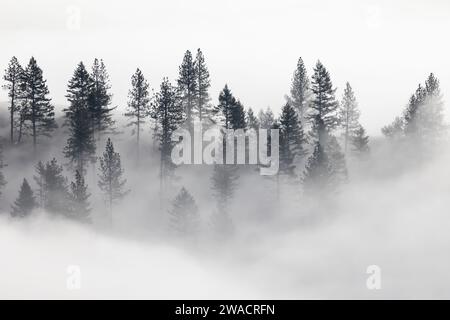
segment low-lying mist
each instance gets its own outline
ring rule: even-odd
[[[270,188],[272,182],[256,173],[243,172],[230,210],[235,232],[225,236],[217,236],[211,230],[210,218],[214,208],[210,193],[210,168],[185,166],[178,169],[176,187],[185,186],[195,197],[200,210],[201,227],[195,239],[174,238],[168,228],[166,211],[159,208],[156,163],[149,154],[144,155],[138,168],[133,161],[131,152],[127,152],[128,140],[124,138],[116,143],[122,154],[128,185],[132,191],[114,211],[111,225],[106,224],[92,173],[87,181],[94,198],[93,211],[94,223],[86,225],[38,212],[24,220],[10,219],[4,198],[13,198],[24,175],[32,179],[34,167],[29,165],[29,173],[13,160],[9,152],[7,178],[9,187],[2,196],[2,206],[4,214],[0,215],[0,298],[108,298],[227,299],[370,298],[450,298],[450,253],[450,222],[448,194],[450,190],[450,148],[446,142],[433,153],[408,152],[385,140],[373,139],[370,158],[362,161],[348,158],[349,180],[332,199],[308,201],[302,196],[300,186],[291,186],[280,207],[274,204],[275,198]],[[366,284],[368,278],[367,267],[375,264],[381,269],[381,289],[369,290]],[[80,272],[78,289],[67,284],[74,278],[73,266]],[[151,145],[143,147],[151,151]]]

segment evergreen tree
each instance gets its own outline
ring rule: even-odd
[[[8,66],[5,71],[4,80],[8,83],[3,86],[4,90],[8,90],[8,96],[10,99],[10,104],[9,108],[10,116],[10,143],[13,144],[14,142],[15,120],[16,114],[19,108],[18,100],[20,99],[22,92],[22,85],[23,75],[24,71],[20,65],[16,57],[12,57]]]
[[[166,177],[170,175],[174,169],[174,165],[171,159],[171,152],[175,142],[171,141],[172,134],[180,125],[184,121],[182,105],[180,105],[176,89],[172,86],[167,78],[164,78],[159,91],[155,97],[151,115],[156,120],[157,128],[155,132],[155,137],[158,143],[161,157],[160,162],[160,178],[161,196],[163,191],[163,183]]]
[[[26,179],[24,179],[20,189],[18,198],[15,201],[12,207],[11,216],[14,217],[24,217],[29,216],[32,212],[37,206],[37,204],[32,190],[29,184]]]
[[[191,194],[183,187],[172,202],[172,208],[169,212],[170,216],[170,225],[173,230],[180,235],[187,235],[195,233],[198,229],[199,220],[198,217],[198,208],[196,204],[195,200]]]
[[[427,94],[425,104],[426,102],[426,111],[423,116],[424,127],[424,136],[429,139],[439,138],[442,134],[445,128],[443,112],[443,108],[444,104],[442,94],[441,94],[439,81],[432,72],[427,79],[425,83],[425,87]]]
[[[130,118],[129,126],[134,126],[136,133],[136,139],[138,160],[139,162],[140,137],[140,133],[142,130],[141,126],[145,123],[145,118],[149,115],[150,111],[149,85],[143,74],[140,69],[137,69],[131,80],[132,87],[129,92],[128,97],[129,95],[128,109],[125,115]]]
[[[267,107],[265,111],[261,110],[260,111],[258,115],[260,126],[263,129],[271,129],[275,121],[275,117],[270,107]]]
[[[255,115],[251,107],[247,111],[246,124],[247,122],[247,129],[254,129],[257,133],[260,126],[259,120]]]
[[[100,159],[99,178],[98,185],[104,194],[107,204],[111,213],[112,211],[113,204],[124,197],[129,192],[123,188],[125,188],[126,181],[123,177],[124,171],[122,167],[119,153],[115,152],[113,144],[110,138],[108,138],[105,151]]]
[[[213,216],[212,222],[216,230],[225,231],[227,232],[231,230],[232,224],[229,214],[230,203],[235,191],[238,177],[237,172],[238,167],[234,165],[219,164],[215,164],[212,179],[212,185],[213,195],[216,201],[216,206],[217,210]]]
[[[197,71],[196,66],[191,53],[188,49],[185,54],[181,65],[179,68],[178,89],[181,101],[182,106],[184,110],[187,128],[191,130],[193,126],[193,122],[194,108],[196,105],[196,99],[198,92],[198,86],[200,82],[197,76]],[[208,88],[206,86],[206,91]],[[198,106],[198,99],[197,104]]]
[[[201,122],[209,117],[211,112],[211,105],[209,104],[210,98],[208,91],[210,86],[209,72],[205,62],[205,59],[201,50],[199,48],[197,51],[196,58],[194,63],[195,67],[196,83],[196,104],[195,106],[198,117]]]
[[[109,91],[111,88],[109,76],[103,61],[96,58],[94,61],[91,74],[92,84],[90,87],[89,104],[89,114],[91,118],[92,132],[93,135],[97,134],[100,141],[100,133],[109,130],[113,130],[113,126],[115,122],[112,118],[112,111],[116,108],[109,108],[112,99],[112,95]]]
[[[393,139],[402,137],[404,133],[404,118],[400,117],[396,117],[392,123],[382,128],[382,133],[387,137]]]
[[[3,146],[0,141],[0,197],[2,194],[2,190],[5,185],[6,185],[6,181],[2,171],[5,166],[4,162],[3,161]]]
[[[69,199],[68,184],[67,180],[63,175],[63,167],[58,164],[57,160],[54,158],[45,164],[39,162],[36,167],[36,175],[34,178],[38,186],[38,193],[40,206],[48,212],[56,214],[68,214],[68,209],[67,204]]]
[[[423,88],[420,83],[415,93],[411,96],[407,107],[405,111],[404,118],[405,127],[404,128],[405,135],[410,136],[416,136],[417,139],[421,134],[421,129],[422,120],[420,116],[421,114],[421,110],[424,106],[427,93],[425,88]]]
[[[346,86],[340,107],[339,112],[339,118],[340,126],[344,133],[344,150],[345,154],[347,153],[348,145],[355,131],[360,127],[359,123],[359,119],[360,113],[358,109],[358,105],[352,88],[347,81]]]
[[[294,107],[298,114],[299,121],[301,121],[304,127],[304,120],[308,112],[309,105],[311,92],[310,91],[310,83],[304,63],[301,57],[300,57],[297,64],[297,67],[294,73],[291,86],[290,95],[287,100],[290,105]]]
[[[353,146],[352,150],[355,155],[359,156],[363,156],[367,154],[370,150],[369,145],[369,137],[366,133],[365,129],[360,125],[358,129],[356,129],[352,138],[351,142]]]
[[[27,103],[23,107],[25,115],[25,119],[30,121],[32,130],[31,135],[33,138],[33,149],[36,150],[38,135],[48,136],[57,126],[55,120],[54,107],[50,104],[51,99],[48,98],[49,91],[41,69],[37,64],[35,59],[31,58],[28,65],[23,73],[23,89],[22,98],[25,99]]]
[[[232,109],[236,106],[237,101],[231,92],[231,91],[226,84],[224,88],[219,95],[219,101],[218,105],[214,109],[214,113],[217,117],[220,124],[226,129],[232,129],[232,123],[231,125],[233,115],[232,114]]]
[[[70,185],[70,201],[71,207],[70,209],[71,213],[71,217],[81,221],[90,222],[90,205],[88,200],[90,196],[86,188],[88,188],[82,175],[77,169],[75,175],[75,181],[72,181]]]
[[[302,179],[304,191],[306,195],[313,196],[326,195],[328,190],[330,190],[332,183],[332,169],[328,157],[320,144],[320,142],[316,142],[315,148],[313,153],[308,160]]]
[[[303,157],[305,154],[304,145],[306,141],[301,123],[298,119],[297,111],[287,102],[282,109],[280,120],[280,151],[279,149],[280,157],[280,163],[279,174],[288,175],[292,177],[295,176],[295,160],[299,157]]]
[[[383,134],[388,137],[400,137],[404,136],[419,144],[432,142],[436,139],[440,137],[445,129],[445,125],[443,120],[443,101],[439,86],[439,82],[434,74],[430,74],[425,83],[425,86],[419,85],[415,92],[410,98],[407,106],[402,117],[397,117],[392,124],[385,126],[382,130]]]
[[[246,115],[245,110],[242,104],[238,99],[236,103],[236,104],[232,110],[232,119],[231,124],[233,129],[235,130],[240,129],[244,129],[247,127],[246,120]]]
[[[320,61],[318,61],[314,69],[314,74],[312,78],[313,80],[311,89],[314,95],[311,106],[313,110],[308,118],[312,121],[313,131],[312,133],[315,138],[320,140],[321,144],[324,144],[323,138],[326,138],[327,134],[337,127],[339,123],[337,113],[338,104],[335,98],[335,91],[332,84],[329,73]]]
[[[90,116],[89,109],[90,94],[93,86],[93,82],[91,77],[81,61],[77,67],[72,77],[69,82],[66,96],[70,104],[68,108],[64,109],[65,113],[65,125],[69,127],[69,136],[64,151],[65,157],[69,159],[71,166],[83,174],[87,163],[95,161],[95,144],[93,130],[92,120]]]
[[[327,139],[327,144],[325,148],[325,152],[328,158],[331,170],[332,177],[331,181],[334,189],[337,189],[341,183],[347,182],[348,178],[348,173],[347,169],[345,156],[341,149],[341,148],[335,136],[329,136]]]
[[[227,85],[225,85],[219,96],[219,101],[218,105],[214,109],[214,113],[218,118],[218,122],[226,129],[245,129],[246,127],[245,111],[241,102],[234,97]]]

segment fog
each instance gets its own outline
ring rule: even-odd
[[[127,299],[393,299],[401,298],[450,299],[450,197],[450,142],[447,135],[432,145],[381,136],[381,128],[405,111],[410,95],[432,71],[437,78],[444,102],[450,93],[450,81],[447,36],[450,6],[448,1],[403,0],[399,1],[343,0],[219,1],[108,1],[2,0],[0,16],[0,70],[4,70],[13,55],[25,66],[34,55],[46,79],[59,126],[49,139],[39,136],[36,155],[32,153],[31,137],[26,135],[20,143],[9,144],[8,92],[0,89],[0,139],[5,167],[0,167],[7,183],[0,191],[0,298]],[[160,154],[153,136],[154,123],[147,118],[141,136],[140,161],[137,160],[136,141],[124,119],[132,75],[138,66],[156,92],[164,76],[175,84],[184,53],[188,50],[194,52],[201,47],[211,78],[209,94],[215,106],[220,92],[226,83],[247,112],[250,107],[257,113],[270,105],[277,118],[288,94],[299,56],[304,60],[309,78],[319,58],[330,74],[336,99],[340,101],[347,81],[352,84],[361,114],[360,123],[370,136],[370,153],[363,159],[346,154],[348,181],[339,185],[335,193],[305,196],[300,179],[293,183],[261,176],[255,166],[239,167],[237,184],[228,209],[232,227],[224,233],[214,227],[214,216],[218,208],[211,184],[214,167],[206,165],[183,165],[174,169],[175,175],[165,192],[160,191]],[[101,156],[109,136],[120,154],[129,193],[109,212],[97,184],[99,163],[89,165],[86,172],[92,223],[83,223],[39,209],[24,219],[11,218],[11,209],[23,180],[27,179],[36,195],[36,163],[56,158],[69,182],[75,178],[62,152],[67,140],[67,127],[62,127],[68,81],[80,60],[90,69],[94,58],[103,59],[110,76],[114,117],[119,134],[103,134],[97,143],[96,156]],[[199,211],[197,231],[191,236],[176,235],[170,226],[169,209],[182,186],[193,195]],[[380,269],[379,288],[369,287],[371,265]],[[295,168],[299,178],[314,148],[311,142],[306,148],[308,153]],[[448,127],[448,107],[442,109],[443,126]],[[334,133],[341,144],[341,132]]]
[[[199,171],[188,165],[178,170],[180,179],[175,185],[185,185],[195,196],[200,208],[202,227],[197,239],[179,239],[172,237],[167,225],[167,213],[158,209],[156,180],[150,178],[154,169],[151,165],[135,172],[130,164],[132,157],[126,156],[124,161],[132,192],[114,212],[113,226],[102,223],[100,208],[93,213],[96,223],[87,226],[40,212],[25,220],[12,220],[7,213],[0,216],[0,298],[110,298],[224,299],[365,298],[449,298],[450,237],[448,233],[450,226],[448,193],[450,189],[449,149],[446,141],[437,150],[418,162],[412,155],[398,153],[406,150],[379,137],[373,141],[370,159],[362,163],[353,159],[349,161],[350,180],[332,200],[309,202],[293,189],[293,197],[285,198],[280,211],[272,211],[270,195],[258,174],[241,175],[231,214],[235,228],[234,234],[218,238],[211,229],[209,221],[213,206],[210,194],[208,167]],[[381,268],[381,290],[367,289],[367,266],[376,265]],[[71,289],[67,285],[71,275],[70,265],[80,269],[80,289]],[[9,185],[18,187],[22,174],[16,179],[8,169]],[[119,150],[125,150],[127,137],[123,137]],[[91,191],[96,192],[95,185],[90,185]]]

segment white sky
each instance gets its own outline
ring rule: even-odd
[[[115,104],[124,107],[131,77],[137,66],[141,68],[154,88],[158,88],[163,75],[175,81],[184,52],[188,49],[194,52],[199,46],[204,52],[211,76],[211,95],[215,104],[220,90],[226,82],[246,107],[260,109],[270,105],[277,112],[284,102],[284,94],[289,92],[290,82],[298,57],[302,55],[310,74],[317,59],[321,60],[329,70],[340,99],[345,82],[349,81],[355,89],[362,113],[362,121],[371,135],[378,135],[381,127],[391,121],[403,108],[419,82],[423,82],[430,72],[434,72],[440,80],[445,98],[450,94],[450,53],[447,34],[450,29],[450,3],[445,0],[407,0],[387,1],[351,0],[281,0],[277,1],[209,0],[129,0],[125,1],[87,0],[83,1],[49,0],[0,0],[0,69],[5,69],[11,56],[16,55],[24,65],[33,54],[43,69],[55,104],[67,104],[64,98],[67,82],[80,59],[90,65],[95,57],[104,58],[111,76]],[[79,29],[73,22],[78,9],[80,13]],[[1,90],[0,100],[7,100],[6,92]]]

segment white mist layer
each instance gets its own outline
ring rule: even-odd
[[[144,237],[130,239],[123,235],[41,216],[22,221],[12,221],[3,215],[0,220],[0,298],[164,298],[173,299],[226,298],[245,299],[275,298],[450,298],[450,215],[449,211],[450,171],[448,167],[450,157],[441,154],[439,160],[391,177],[377,177],[377,169],[373,168],[357,181],[350,183],[340,196],[338,202],[327,208],[326,218],[307,224],[299,222],[295,213],[301,210],[302,202],[279,213],[280,217],[267,220],[263,225],[243,220],[233,238],[221,244],[202,237],[197,245],[181,246],[173,242]],[[368,290],[366,285],[368,265],[378,265],[381,269],[381,290]],[[66,284],[68,278],[67,269],[69,265],[79,266],[81,271],[81,289],[68,291]]]

